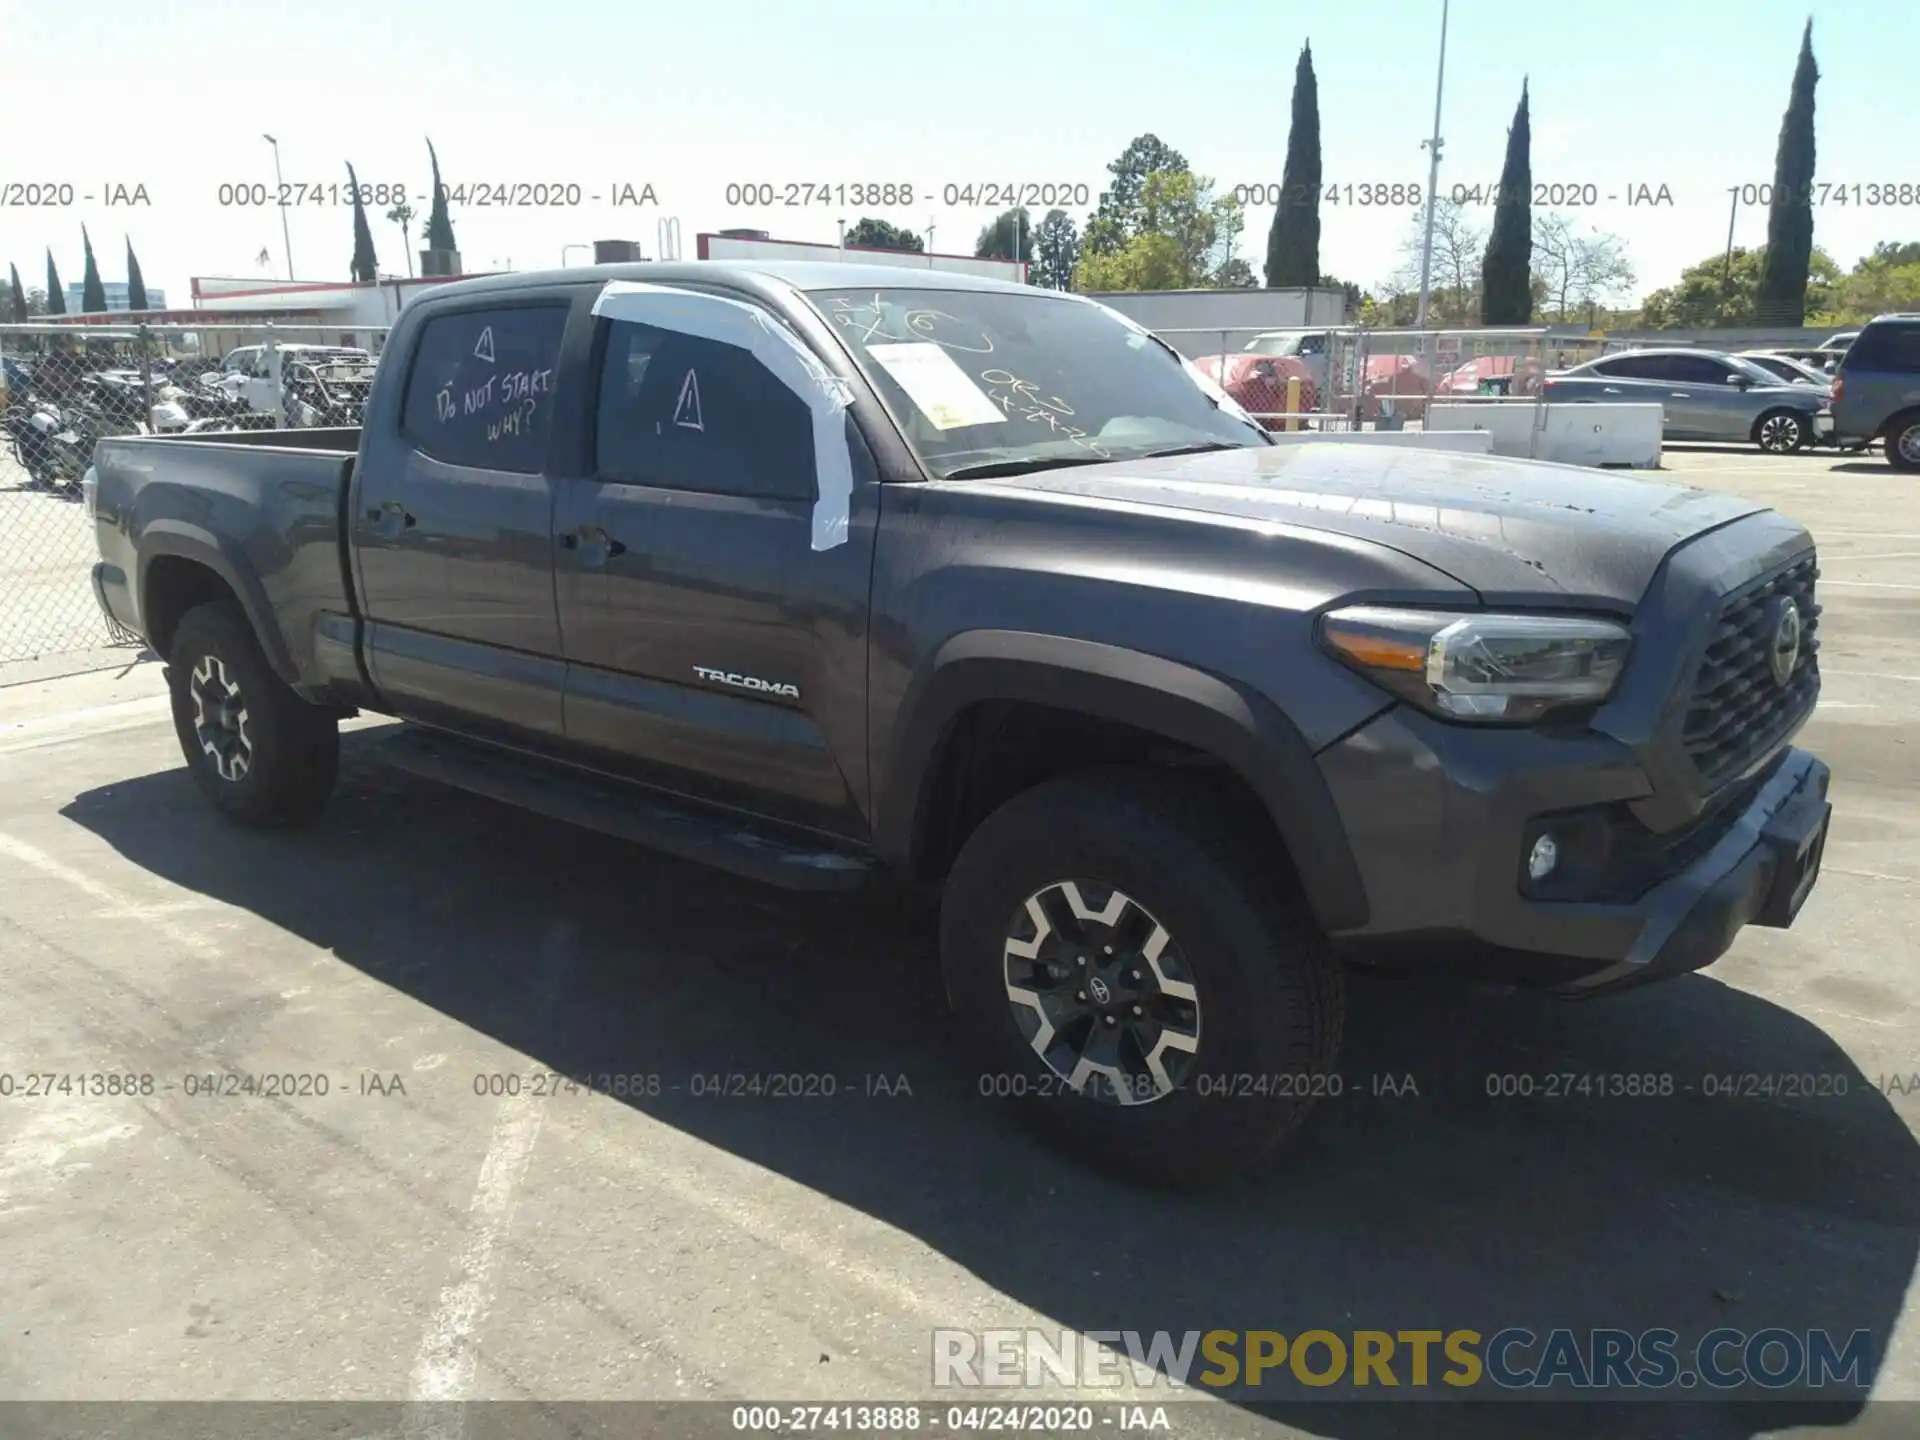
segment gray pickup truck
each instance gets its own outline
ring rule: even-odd
[[[86,491],[98,522],[100,603],[166,657],[183,754],[210,802],[239,821],[281,825],[315,818],[335,781],[339,719],[367,710],[407,721],[377,746],[410,771],[784,886],[837,889],[892,879],[939,889],[944,985],[977,1053],[981,1082],[1074,1151],[1146,1181],[1201,1181],[1260,1154],[1339,1085],[1344,966],[1457,967],[1584,997],[1701,967],[1746,924],[1789,925],[1816,879],[1829,815],[1827,767],[1791,744],[1819,694],[1815,548],[1799,523],[1734,497],[1525,460],[1270,437],[1160,340],[1092,300],[953,274],[853,266],[691,263],[600,267],[454,282],[407,307],[381,359],[362,428],[103,441]]]

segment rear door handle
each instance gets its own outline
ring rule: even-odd
[[[1692,398],[1690,392],[1679,392],[1670,392],[1670,398],[1683,399]]]

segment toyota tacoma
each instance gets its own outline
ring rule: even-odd
[[[1347,966],[1450,968],[1589,997],[1707,966],[1745,925],[1789,926],[1816,879],[1829,817],[1827,766],[1791,743],[1819,695],[1816,551],[1801,524],[1745,499],[1585,469],[1419,447],[1277,442],[1163,341],[1094,300],[957,274],[847,265],[700,263],[592,267],[451,282],[402,312],[357,428],[104,439],[85,491],[98,528],[100,604],[166,658],[178,739],[206,799],[237,822],[284,826],[316,818],[335,782],[341,718],[368,711],[407,721],[379,745],[406,770],[790,888],[939,887],[940,970],[983,1077],[1065,1147],[1149,1182],[1194,1182],[1239,1166],[1289,1133],[1335,1077]]]

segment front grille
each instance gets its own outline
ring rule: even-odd
[[[1820,687],[1817,657],[1819,606],[1815,603],[1816,557],[1810,550],[1800,559],[1728,597],[1721,607],[1714,635],[1696,676],[1683,729],[1684,747],[1706,788],[1713,789],[1774,749],[1812,709]],[[1798,662],[1785,686],[1777,681],[1770,668],[1776,597],[1790,597],[1801,612],[1802,632]]]

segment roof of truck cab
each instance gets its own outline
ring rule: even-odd
[[[635,262],[579,266],[544,271],[498,274],[450,282],[433,290],[434,300],[466,295],[508,292],[540,285],[618,281],[667,284],[764,277],[782,281],[802,291],[862,288],[985,291],[1047,296],[1059,294],[1038,287],[955,271],[827,261],[728,260],[724,261]]]

